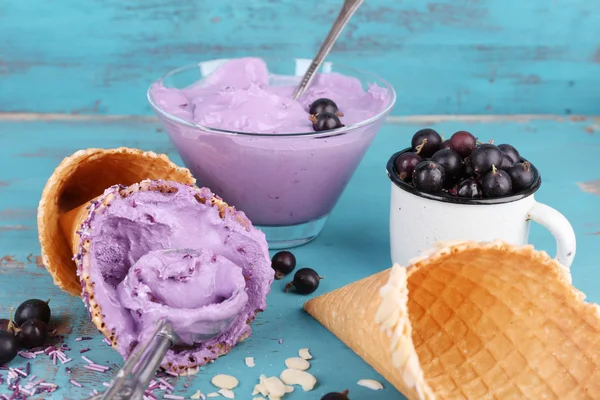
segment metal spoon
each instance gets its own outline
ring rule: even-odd
[[[176,334],[170,322],[162,318],[158,323],[156,329],[148,342],[144,345],[139,345],[116,375],[110,388],[106,391],[90,398],[87,400],[141,400],[148,385],[162,361],[167,351],[174,345],[184,341]],[[188,342],[201,342],[215,337],[229,326],[233,319],[231,318],[213,326],[213,330],[202,334],[194,334],[187,337]]]
[[[332,48],[342,31],[356,11],[365,0],[344,0],[344,3],[337,18],[334,23],[321,47],[303,77],[300,83],[293,94],[293,99],[296,100],[303,94],[310,84],[316,72],[320,67]]]

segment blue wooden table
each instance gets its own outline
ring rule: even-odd
[[[326,277],[316,294],[324,293],[390,266],[388,235],[389,184],[384,163],[394,151],[405,147],[414,131],[427,125],[449,134],[460,129],[470,130],[481,138],[512,143],[542,171],[543,185],[535,197],[561,211],[573,224],[579,245],[573,268],[573,282],[593,302],[600,302],[600,274],[597,261],[600,244],[600,120],[589,115],[600,115],[600,3],[586,0],[472,0],[466,1],[366,0],[332,51],[331,60],[375,72],[391,82],[398,92],[398,103],[370,149],[317,241],[295,250],[300,266],[312,267]],[[62,158],[81,148],[130,146],[168,154],[176,163],[181,161],[153,117],[144,95],[151,82],[168,70],[200,60],[243,56],[312,58],[339,9],[341,0],[195,1],[167,0],[27,1],[3,0],[0,4],[0,242],[0,318],[28,297],[51,298],[54,315],[74,361],[55,367],[46,356],[30,360],[18,357],[12,366],[23,367],[30,361],[32,373],[61,387],[48,398],[82,399],[109,379],[109,375],[85,370],[78,350],[92,348],[86,355],[98,363],[120,365],[120,357],[103,342],[88,318],[81,300],[64,293],[54,286],[40,261],[35,212],[44,183]],[[277,374],[284,368],[283,360],[297,354],[299,348],[310,347],[314,356],[311,370],[320,382],[312,394],[292,393],[289,399],[315,399],[325,392],[349,388],[353,399],[403,399],[389,384],[379,393],[355,385],[360,378],[382,378],[300,308],[309,297],[283,293],[284,281],[276,281],[268,298],[269,308],[254,321],[254,335],[196,376],[172,380],[178,394],[189,396],[199,389],[206,393],[212,391],[209,379],[215,373],[229,373],[241,379],[237,398],[247,399],[260,374]],[[539,248],[554,253],[554,240],[544,229],[533,225],[530,240]],[[250,370],[243,362],[248,355],[256,358],[256,367]],[[68,382],[72,379],[84,386],[79,389]],[[90,335],[91,341],[75,340]]]
[[[324,293],[390,266],[388,235],[389,182],[384,167],[391,153],[406,146],[413,132],[426,125],[448,133],[465,128],[480,137],[515,144],[542,172],[543,184],[537,195],[537,199],[559,209],[573,224],[578,240],[577,255],[572,269],[574,284],[588,295],[589,301],[600,302],[600,274],[598,270],[597,251],[600,241],[600,173],[597,161],[600,152],[600,119],[587,117],[525,116],[449,116],[393,117],[382,129],[353,178],[320,237],[312,243],[294,250],[300,266],[312,267],[326,277],[316,294]],[[81,300],[63,293],[56,287],[40,262],[36,223],[36,206],[46,180],[62,158],[81,148],[127,146],[167,153],[176,162],[181,162],[154,118],[140,117],[22,115],[4,115],[0,121],[0,299],[0,315],[8,315],[9,308],[30,297],[50,298],[59,330],[72,350],[67,353],[74,361],[54,367],[49,357],[41,356],[31,361],[18,356],[12,366],[23,367],[30,361],[32,373],[61,387],[48,398],[65,399],[84,399],[92,389],[103,390],[102,382],[110,380],[108,375],[84,369],[79,350],[91,347],[85,355],[97,363],[118,366],[122,362],[117,353],[105,345],[88,318]],[[268,309],[256,319],[252,338],[232,349],[230,354],[203,368],[199,375],[170,380],[176,387],[175,394],[189,397],[199,388],[204,394],[215,390],[208,381],[216,373],[232,374],[240,380],[236,398],[248,399],[260,374],[273,375],[282,372],[285,358],[296,356],[300,348],[309,347],[313,355],[311,371],[318,379],[318,385],[312,393],[294,392],[289,399],[314,399],[329,391],[350,389],[353,399],[403,399],[400,394],[351,351],[300,309],[308,297],[283,292],[283,280],[274,282],[268,301]],[[533,225],[530,239],[538,248],[554,253],[554,239],[542,228]],[[355,384],[361,378],[373,378],[384,382],[384,391],[374,392]],[[248,368],[243,361],[249,355],[256,359],[256,368]],[[84,388],[78,388],[69,383],[70,378],[82,384]],[[75,341],[84,336],[92,336],[91,341]],[[6,393],[6,386],[0,386],[0,393]],[[68,366],[73,373],[65,373]]]

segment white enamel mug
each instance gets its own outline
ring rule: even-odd
[[[438,241],[468,240],[481,241],[501,240],[516,245],[527,244],[531,219],[547,228],[556,239],[557,249],[556,259],[566,267],[570,267],[576,253],[576,240],[574,230],[566,218],[556,210],[534,200],[534,194],[541,185],[541,177],[534,166],[535,181],[530,188],[519,194],[499,198],[477,199],[468,199],[455,197],[445,194],[437,195],[420,192],[399,178],[394,170],[394,162],[397,156],[411,149],[406,149],[393,155],[387,163],[387,173],[391,180],[390,236],[392,262],[407,266],[412,258],[420,255]]]

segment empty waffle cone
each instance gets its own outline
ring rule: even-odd
[[[463,242],[437,248],[428,255],[413,261],[408,268],[397,266],[308,301],[303,308],[374,368],[409,399],[600,399],[600,307],[584,301],[585,295],[572,286],[569,271],[544,253],[534,250],[532,246],[518,247],[499,242],[489,243]]]
[[[73,248],[77,248],[73,241],[73,235],[64,234],[60,226],[71,226],[67,232],[74,232],[77,218],[81,219],[90,200],[102,194],[105,189],[116,184],[129,185],[148,179],[161,179],[193,184],[195,180],[187,169],[178,167],[169,160],[167,156],[128,148],[119,148],[115,149],[91,149],[81,150],[64,159],[48,180],[42,194],[38,209],[38,231],[44,265],[52,276],[56,285],[73,295],[81,295],[81,285],[76,273],[76,266],[73,260]],[[69,221],[64,221],[65,215],[70,211]],[[78,211],[81,215],[77,216]]]

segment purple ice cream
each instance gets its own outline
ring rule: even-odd
[[[150,87],[149,97],[184,162],[201,184],[211,188],[229,203],[245,211],[254,224],[264,226],[288,226],[307,222],[328,216],[394,102],[393,89],[381,87],[374,83],[366,85],[357,78],[336,73],[318,73],[307,91],[297,102],[291,98],[299,77],[270,74],[264,61],[256,58],[243,58],[226,61],[207,77],[187,87],[178,88],[166,87],[162,79]],[[308,112],[311,103],[318,98],[328,98],[335,101],[343,115],[340,119],[346,127],[325,133],[314,133]]]
[[[226,206],[208,190],[172,182],[146,181],[128,188],[111,187],[92,205],[88,218],[82,225],[80,251],[75,257],[83,287],[83,297],[91,313],[94,322],[125,358],[139,342],[145,342],[153,331],[159,318],[166,317],[185,343],[169,351],[162,365],[175,371],[202,365],[227,351],[251,332],[249,324],[258,312],[264,310],[273,275],[264,234],[252,226],[243,213]],[[211,339],[194,343],[189,340],[190,335],[211,334],[221,332]]]

